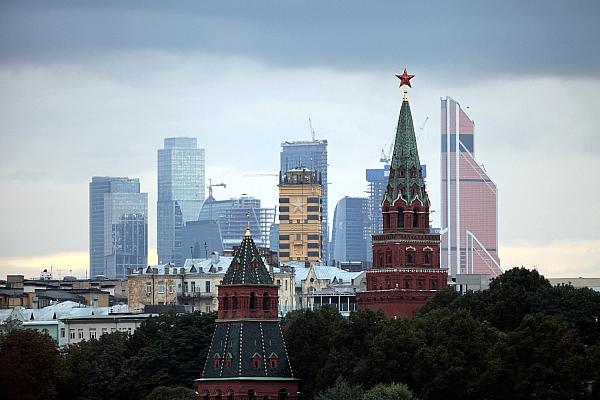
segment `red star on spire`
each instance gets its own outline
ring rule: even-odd
[[[400,79],[400,87],[404,85],[407,85],[408,87],[412,87],[410,83],[410,79],[411,79],[416,75],[411,75],[407,73],[407,69],[405,67],[403,74],[401,75],[395,75],[396,77]]]

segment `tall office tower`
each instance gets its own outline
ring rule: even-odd
[[[294,260],[309,262],[323,261],[323,236],[322,221],[324,209],[322,195],[323,185],[318,173],[308,169],[291,169],[280,175],[279,192],[279,260],[283,262]]]
[[[323,261],[327,261],[330,259],[329,242],[328,207],[328,179],[327,168],[328,164],[327,159],[327,140],[313,140],[311,141],[302,141],[284,142],[281,144],[282,150],[280,156],[280,171],[284,174],[289,170],[293,169],[304,168],[310,169],[315,172],[321,177],[322,181],[323,216],[322,223]]]
[[[259,247],[269,247],[270,241],[270,228],[272,223],[275,222],[275,207],[271,208],[265,208],[261,207],[261,200],[248,195],[243,195],[238,198],[234,198],[226,200],[216,200],[210,197],[206,200],[200,211],[198,221],[205,221],[212,220],[217,223],[223,240],[222,247],[226,250],[231,250],[240,243],[248,224],[252,231],[257,233],[256,242]]]
[[[370,222],[370,235],[381,234],[383,231],[383,219],[381,213],[381,207],[388,182],[390,166],[389,164],[385,164],[382,168],[370,169],[366,169],[366,178],[368,187],[367,193],[369,194],[368,211]],[[426,164],[421,165],[423,176],[426,179]],[[368,255],[368,261],[372,261],[372,254],[369,250]],[[385,162],[389,162],[389,159],[382,158],[380,161]],[[369,235],[369,247],[370,249],[371,238]]]
[[[158,190],[157,213],[157,240],[158,262],[162,264],[172,262],[180,266],[184,261],[181,257],[184,224],[188,221],[196,221],[203,203],[205,194],[205,150],[197,148],[197,138],[177,137],[164,139],[164,149],[158,149]]]
[[[370,248],[371,241],[369,239],[371,229],[369,216],[368,199],[364,198],[350,197],[346,196],[337,203],[334,213],[332,235],[332,247],[333,259],[337,262],[359,261],[364,262],[368,261],[368,254],[371,253]]]
[[[474,158],[474,123],[461,108],[459,103],[449,97],[441,99],[441,189],[442,235],[442,266],[448,268],[451,275],[466,273],[486,274],[492,277],[502,274],[498,253],[497,214],[497,187],[485,170]]]
[[[139,179],[132,179],[124,177],[92,177],[89,187],[89,237],[90,259],[90,277],[104,275],[113,278],[121,278],[127,275],[127,268],[134,268],[147,265],[147,193],[140,193]]]

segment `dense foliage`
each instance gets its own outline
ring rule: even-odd
[[[313,311],[303,310],[289,313],[283,321],[283,330],[295,375],[302,379],[303,398],[325,400],[348,399],[490,399],[588,399],[600,397],[600,294],[588,289],[576,289],[568,285],[553,287],[537,271],[515,268],[494,279],[488,291],[460,294],[450,290],[440,292],[411,320],[387,319],[380,313],[360,311],[345,319],[337,311],[326,307]],[[7,334],[0,339],[0,398],[39,399],[146,399],[193,399],[193,380],[200,376],[214,329],[215,314],[194,313],[181,315],[166,314],[146,321],[131,335],[114,333],[58,350],[49,337],[23,329],[6,329]]]

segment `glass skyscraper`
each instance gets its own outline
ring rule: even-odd
[[[327,261],[330,260],[329,241],[328,209],[327,158],[327,140],[314,140],[312,141],[302,141],[284,142],[281,144],[282,150],[280,156],[280,170],[283,176],[289,170],[305,167],[312,170],[319,174],[322,182],[322,208],[323,206],[322,217],[323,260]]]
[[[123,177],[93,177],[89,185],[89,218],[90,276],[104,275],[110,278],[125,278],[128,268],[135,268],[147,266],[148,235],[147,230],[148,201],[146,193],[140,193],[140,187],[139,180]]]
[[[368,254],[371,253],[369,235],[370,237],[370,228],[368,200],[367,198],[350,197],[346,196],[337,203],[334,214],[332,234],[332,248],[333,258],[336,262],[341,262],[358,261],[363,262],[368,261]]]
[[[182,259],[183,227],[186,222],[198,220],[199,213],[203,203],[205,194],[205,150],[197,148],[197,139],[185,137],[164,138],[164,148],[158,150],[158,190],[157,213],[157,242],[158,262],[162,264],[171,262],[181,266],[184,260]]]

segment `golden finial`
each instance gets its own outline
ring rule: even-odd
[[[251,228],[247,227],[245,232],[245,236],[248,237],[252,236],[251,235],[250,229]]]

